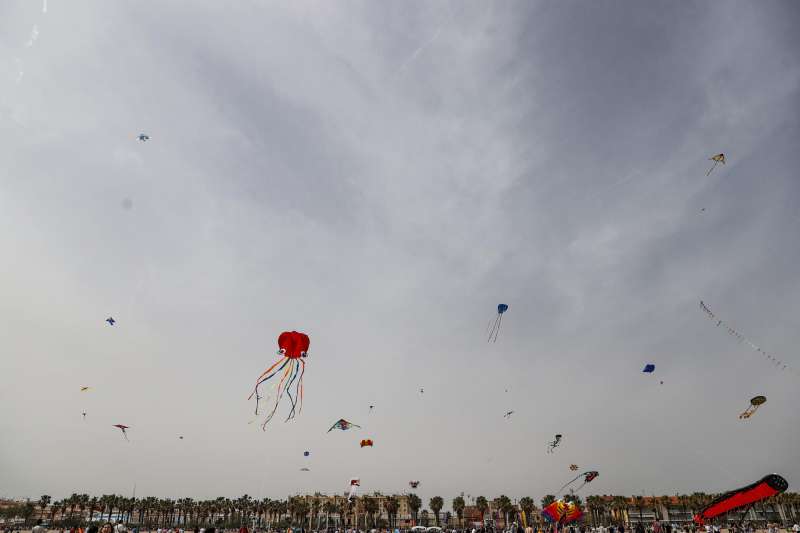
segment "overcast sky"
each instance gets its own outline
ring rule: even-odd
[[[570,479],[569,463],[601,474],[583,493],[647,494],[733,489],[775,471],[800,489],[800,317],[797,312],[800,217],[800,4],[793,2],[460,2],[107,2],[1,1],[0,7],[0,496],[67,495],[73,491],[183,497],[282,497],[300,491],[342,492],[356,475],[365,491],[404,492],[418,478],[421,497],[467,495],[543,497]],[[310,334],[303,413],[285,424],[285,406],[262,433],[246,399],[256,378],[275,358],[277,334],[293,328]],[[699,309],[700,299],[751,340],[790,364],[783,372],[721,329]],[[497,343],[486,343],[486,326],[500,302],[509,305]],[[768,402],[748,421],[737,417],[756,394],[766,394]],[[341,417],[364,429],[325,433]],[[711,156],[721,151],[729,160],[706,177]],[[565,437],[551,456],[545,446],[559,432]],[[111,425],[128,424],[129,444]],[[360,438],[373,438],[374,449],[359,449]]]

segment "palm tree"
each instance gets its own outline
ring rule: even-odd
[[[443,498],[439,496],[433,496],[429,501],[429,505],[435,516],[435,522],[438,527],[439,524],[439,514],[444,504]]]
[[[463,526],[463,518],[465,506],[465,502],[464,497],[460,495],[453,499],[452,504],[453,511],[455,512],[459,522],[459,526]]]
[[[412,516],[415,526],[417,525],[418,513],[420,509],[422,504],[421,499],[417,495],[412,493],[408,495],[408,505],[412,513]]]
[[[489,504],[487,500],[484,496],[477,496],[475,504],[477,508],[481,515],[481,521],[483,522],[485,519],[485,515],[489,508]]]
[[[398,499],[394,496],[387,496],[384,504],[389,520],[389,527],[391,528],[395,527],[397,513],[399,509],[399,504]]]
[[[618,522],[623,523],[627,522],[626,514],[628,509],[628,502],[626,498],[622,496],[612,496],[611,505],[612,513],[615,517]]]
[[[379,507],[378,500],[372,497],[365,495],[362,499],[362,503],[364,510],[366,514],[371,520],[373,528],[375,524],[375,519],[374,514],[378,511]]]
[[[504,519],[504,527],[508,527],[509,522],[509,518],[508,516],[511,510],[513,510],[513,506],[509,498],[504,495],[497,497],[494,502],[496,510],[500,512]]]
[[[47,495],[41,495],[40,498],[38,502],[40,513],[40,518],[44,519],[44,513],[46,508],[51,501],[51,496]]]
[[[56,502],[53,502],[50,508],[50,521],[52,525],[54,523],[55,515],[59,508],[62,502],[58,501],[54,501]]]
[[[643,523],[643,517],[642,512],[645,504],[644,499],[644,497],[640,495],[636,495],[638,496],[634,496],[634,504],[637,509],[638,509],[639,513],[639,523]]]

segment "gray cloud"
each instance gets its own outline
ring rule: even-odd
[[[712,324],[697,307],[701,298],[758,344],[800,367],[792,349],[796,331],[798,194],[798,8],[790,2],[755,3],[399,3],[186,4],[49,3],[46,15],[37,4],[13,2],[0,5],[0,140],[7,151],[0,168],[0,236],[4,242],[0,395],[2,494],[25,496],[91,491],[179,496],[250,495],[280,497],[294,491],[343,491],[350,476],[359,475],[366,490],[403,491],[409,479],[422,479],[422,497],[460,493],[540,497],[562,485],[571,462],[601,471],[592,491],[622,493],[720,490],[774,471],[798,480],[796,376],[776,371]],[[264,434],[248,423],[252,407],[245,400],[254,378],[274,357],[276,335],[284,329],[302,329],[312,336],[303,415],[290,424],[276,420]],[[484,326],[499,301],[511,305],[497,344],[485,343]],[[736,416],[758,392],[770,399],[746,424]],[[358,433],[324,433],[341,416],[365,426]],[[565,443],[555,456],[544,455],[545,443],[560,431]],[[710,156],[721,150],[730,160],[706,178]],[[311,475],[299,475],[304,449],[312,449]],[[122,422],[131,426],[129,445],[109,426]],[[654,377],[639,374],[645,362],[657,363]],[[376,440],[372,451],[356,445],[364,435]],[[101,322],[109,313],[119,321],[113,330]],[[141,130],[153,136],[147,144],[134,140]],[[35,24],[39,38],[26,47]]]

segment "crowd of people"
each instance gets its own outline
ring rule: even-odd
[[[753,523],[735,524],[724,529],[714,523],[698,527],[694,523],[684,524],[663,523],[658,520],[647,526],[641,523],[632,524],[628,528],[623,524],[591,527],[585,524],[574,524],[560,527],[555,524],[533,527],[523,527],[515,523],[505,529],[496,529],[490,525],[468,529],[460,529],[442,530],[442,533],[655,533],[753,533],[800,533],[800,526],[796,523],[790,527],[782,527],[777,524],[768,524],[766,528],[756,527]],[[134,527],[129,528],[121,522],[114,524],[107,522],[100,526],[92,524],[86,527],[78,527],[51,529],[47,528],[40,518],[30,533],[48,533],[53,530],[62,533],[251,533],[245,525],[237,529],[208,527],[204,528],[160,528],[155,529]],[[376,528],[366,531],[355,528],[336,528],[316,532],[311,530],[288,527],[285,533],[407,533],[407,530]],[[265,528],[253,528],[252,533],[283,533],[282,530],[269,530]],[[1,533],[22,533],[22,529],[14,527],[4,527]]]

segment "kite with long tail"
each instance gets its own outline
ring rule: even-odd
[[[130,427],[122,424],[116,424],[112,426],[115,427],[121,430],[122,434],[126,441],[130,440],[128,439],[126,430]]]
[[[496,342],[499,332],[502,319],[502,315],[508,310],[508,305],[500,303],[497,307],[497,314],[494,319],[490,321],[488,329],[489,331],[489,336],[487,342]]]
[[[560,494],[564,489],[568,487],[573,483],[578,481],[582,476],[584,480],[582,484],[571,492],[576,492],[580,490],[583,486],[592,481],[599,476],[599,472],[595,471],[587,471],[577,476],[562,486],[555,494]]]
[[[256,397],[255,415],[258,415],[259,403],[260,399],[259,388],[262,384],[282,373],[275,395],[275,402],[271,411],[267,416],[262,425],[263,431],[273,417],[284,394],[288,396],[291,403],[291,409],[285,421],[293,419],[297,413],[302,412],[303,394],[303,379],[305,368],[305,360],[310,344],[308,335],[295,331],[281,333],[278,339],[279,352],[277,352],[281,357],[259,376],[253,391],[247,400]]]
[[[709,318],[715,321],[717,327],[724,326],[728,333],[730,335],[737,339],[740,343],[744,343],[759,354],[761,354],[776,366],[783,370],[788,370],[796,374],[797,372],[793,368],[789,368],[787,364],[767,352],[752,342],[746,337],[735,329],[730,326],[724,321],[718,318],[705,303],[701,299],[700,303],[700,307]]]
[[[693,518],[698,525],[703,525],[706,521],[714,518],[739,508],[746,507],[742,515],[742,521],[753,505],[760,501],[786,491],[789,483],[781,476],[777,474],[769,474],[760,480],[741,488],[724,493],[716,498]]]

